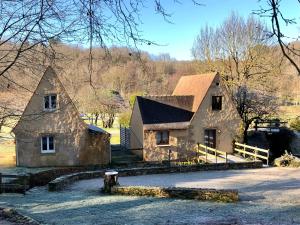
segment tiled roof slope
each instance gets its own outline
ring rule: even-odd
[[[167,95],[163,95],[159,96],[160,95],[157,95],[153,96],[144,96],[144,98],[150,99],[158,102],[172,106],[186,110],[191,111],[193,106],[194,96],[190,95],[178,96]]]
[[[136,100],[139,106],[139,107],[143,122],[143,124],[151,124],[168,123],[185,122],[189,122],[193,116],[193,112],[172,106],[159,102],[149,99],[143,97],[137,96]]]
[[[209,73],[197,75],[182,76],[176,86],[172,94],[174,96],[190,95],[194,95],[194,100],[192,110],[192,112],[196,112],[207,92],[214,79],[218,73],[214,72],[215,73]]]

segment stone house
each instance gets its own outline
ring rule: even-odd
[[[17,166],[35,167],[54,166],[77,166],[100,165],[108,164],[111,158],[110,145],[110,134],[99,128],[91,125],[87,125],[80,117],[79,113],[54,70],[49,66],[45,72],[18,122],[12,131],[15,135],[16,149],[16,162]]]
[[[157,161],[168,160],[170,154],[172,160],[183,160],[195,154],[195,147],[199,144],[203,144],[229,153],[233,152],[232,144],[234,140],[239,139],[241,124],[241,119],[232,100],[227,88],[218,73],[208,73],[206,74],[186,76],[181,77],[172,94],[168,96],[137,96],[134,105],[130,122],[130,148],[132,152],[140,156],[146,161]]]

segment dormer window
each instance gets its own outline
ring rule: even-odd
[[[55,110],[57,107],[57,95],[53,94],[52,95],[48,95],[44,96],[44,110]]]
[[[212,110],[217,111],[222,110],[222,96],[212,96]]]

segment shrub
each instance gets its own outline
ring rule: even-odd
[[[300,167],[300,159],[296,157],[291,154],[288,154],[288,152],[284,152],[286,153],[280,157],[275,159],[274,161],[274,165],[276,166],[283,167]]]
[[[119,118],[119,124],[124,127],[129,127],[130,120],[131,114],[131,112],[129,111],[125,111],[127,112],[120,113]]]

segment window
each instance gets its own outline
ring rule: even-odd
[[[57,95],[47,95],[45,96],[44,97],[44,110],[52,110],[56,109],[57,105]]]
[[[216,129],[205,129],[205,134],[203,135],[205,135],[204,139],[205,145],[212,148],[216,148]]]
[[[222,110],[222,96],[212,96],[212,110]]]
[[[54,137],[52,136],[43,136],[41,139],[41,152],[44,153],[54,153],[55,151],[54,141]]]
[[[169,143],[169,131],[157,131],[156,134],[156,144],[159,145],[168,145]]]

